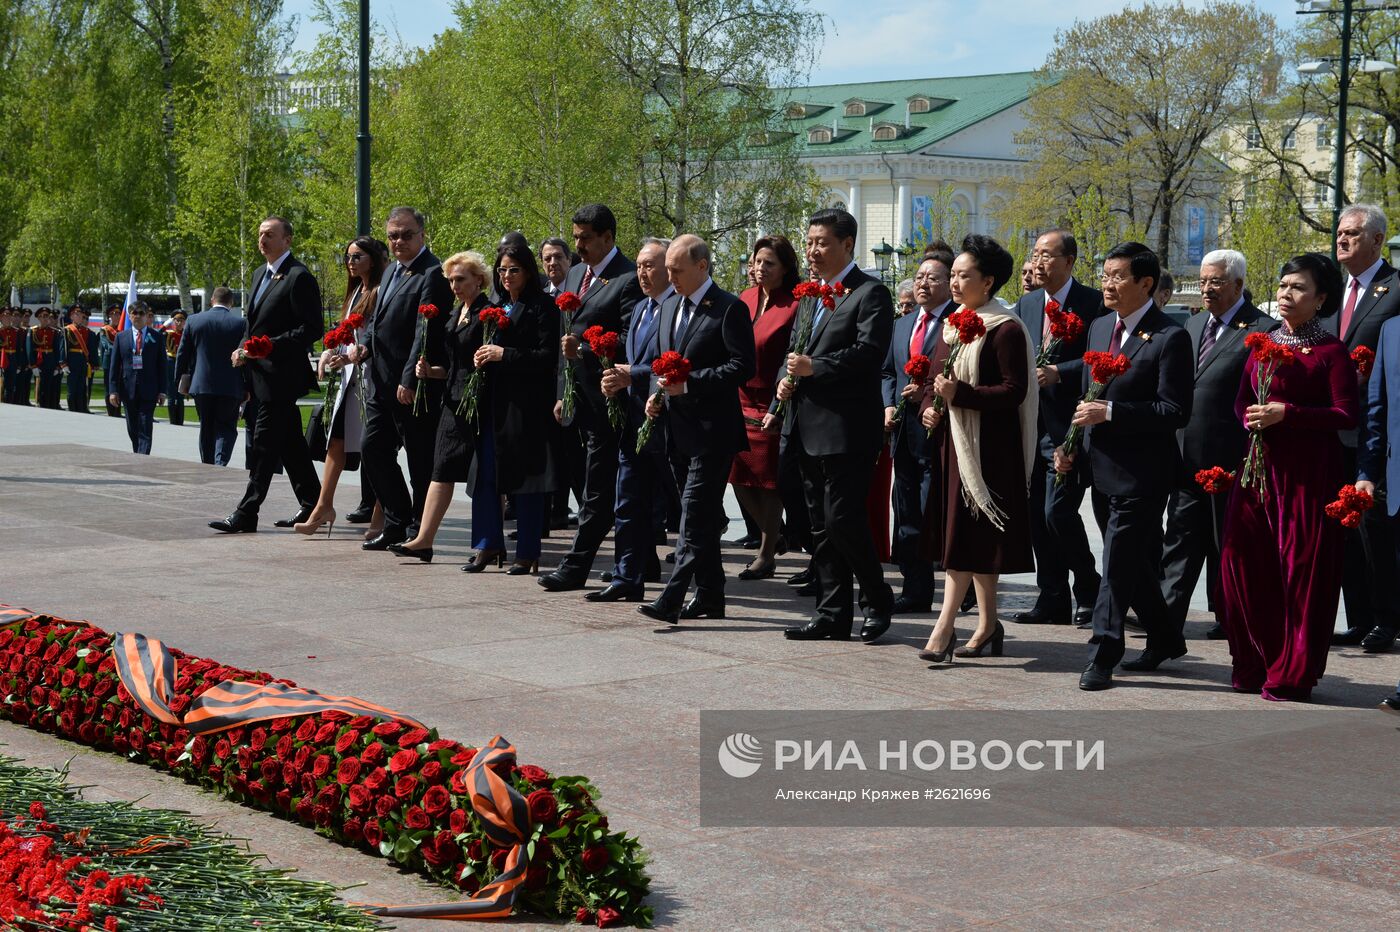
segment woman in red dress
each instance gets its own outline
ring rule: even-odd
[[[1232,687],[1276,701],[1307,701],[1324,671],[1341,589],[1343,530],[1323,512],[1343,484],[1356,478],[1343,472],[1343,451],[1338,431],[1355,427],[1359,410],[1356,368],[1342,342],[1322,328],[1319,318],[1336,313],[1342,301],[1343,279],[1330,257],[1314,253],[1295,257],[1282,267],[1276,299],[1283,325],[1267,334],[1272,343],[1292,351],[1292,358],[1278,364],[1265,405],[1257,401],[1258,363],[1249,358],[1234,410],[1249,430],[1259,432],[1265,453],[1263,490],[1236,485],[1229,496],[1223,535],[1220,585],[1221,617],[1233,660]]]
[[[739,295],[748,308],[753,323],[756,355],[755,375],[739,389],[741,407],[747,426],[749,449],[736,454],[729,479],[739,503],[759,527],[761,538],[758,555],[737,577],[745,580],[769,578],[774,574],[781,524],[782,500],[778,490],[779,435],[760,426],[774,398],[776,380],[785,361],[798,303],[792,292],[799,280],[798,263],[794,248],[784,235],[771,235],[757,239],[752,255],[750,274],[756,284]]]

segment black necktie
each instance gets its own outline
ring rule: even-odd
[[[683,298],[678,328],[675,337],[676,342],[679,343],[683,338],[686,332],[690,319],[692,307],[688,298]]]
[[[1202,340],[1198,357],[1198,368],[1202,365],[1217,339],[1219,331],[1222,325],[1220,318],[1212,315]]]

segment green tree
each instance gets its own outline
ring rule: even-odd
[[[1244,254],[1247,262],[1246,283],[1258,303],[1271,300],[1277,284],[1279,270],[1288,259],[1305,251],[1325,246],[1325,240],[1297,215],[1295,195],[1284,178],[1277,177],[1255,184],[1250,198],[1246,200],[1244,208],[1228,230],[1228,245]]]

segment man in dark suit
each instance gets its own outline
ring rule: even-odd
[[[244,321],[231,311],[232,292],[227,286],[218,286],[210,295],[211,307],[193,316],[183,331],[176,358],[177,389],[184,395],[193,397],[199,420],[199,448],[202,463],[225,466],[230,462],[236,444],[239,407],[246,392],[244,380],[232,365],[232,357],[242,341]]]
[[[422,349],[430,365],[446,365],[445,325],[453,306],[453,295],[441,269],[441,263],[425,244],[423,215],[409,206],[391,209],[386,224],[386,238],[397,261],[385,272],[367,328],[366,345],[351,348],[352,362],[367,362],[366,419],[362,448],[363,473],[377,495],[384,512],[383,532],[360,546],[367,551],[383,551],[414,536],[431,479],[432,463],[443,384],[441,380],[423,380],[422,413],[415,413],[415,392],[420,385],[415,370],[419,353],[420,307],[433,304],[440,312],[428,321]],[[406,448],[410,481],[407,486],[397,461],[400,448]]]
[[[667,437],[687,466],[681,483],[681,518],[673,572],[660,597],[637,608],[642,615],[672,624],[684,619],[725,618],[721,538],[725,491],[734,454],[749,447],[737,389],[753,376],[755,364],[753,328],[747,307],[735,296],[719,289],[710,278],[711,254],[706,242],[688,233],[677,238],[666,251],[666,269],[675,292],[662,307],[656,334],[658,353],[678,352],[692,363],[688,380],[673,384],[662,380]],[[653,419],[663,416],[662,401],[648,399],[646,416]],[[682,606],[692,579],[696,595]]]
[[[1104,259],[1104,303],[1113,313],[1102,316],[1089,327],[1088,349],[1126,356],[1131,368],[1110,381],[1098,400],[1078,404],[1071,422],[1084,428],[1084,454],[1088,457],[1095,489],[1107,498],[1108,517],[1104,533],[1103,576],[1094,611],[1095,650],[1080,679],[1081,690],[1110,689],[1113,671],[1125,653],[1124,624],[1128,607],[1134,608],[1148,635],[1146,648],[1138,658],[1123,665],[1124,670],[1150,670],[1187,652],[1179,631],[1172,631],[1158,578],[1162,543],[1162,514],[1181,467],[1176,431],[1186,425],[1192,409],[1192,366],[1190,338],[1157,307],[1152,297],[1162,272],[1156,255],[1142,243],[1128,242],[1113,248]],[[1082,362],[1060,364],[1060,374],[1070,380],[1077,375],[1082,395],[1092,382],[1092,371]],[[1076,457],[1059,448],[1054,463],[1058,472],[1070,473]]]
[[[1376,356],[1367,387],[1366,415],[1358,451],[1358,489],[1371,493],[1383,506],[1371,510],[1383,511],[1394,539],[1400,540],[1400,318],[1393,318],[1382,325],[1375,350]],[[1395,693],[1382,700],[1381,709],[1400,714],[1400,684]],[[1400,548],[1395,556],[1400,560]],[[1385,494],[1393,489],[1395,494]]]
[[[113,347],[109,404],[123,403],[129,437],[135,453],[149,455],[152,447],[154,415],[155,407],[165,402],[166,360],[163,341],[151,327],[154,315],[143,302],[136,302],[130,309],[131,327],[118,333]]]
[[[607,397],[623,397],[629,422],[620,435],[614,530],[617,560],[607,588],[589,593],[585,598],[593,602],[643,601],[645,581],[660,579],[660,564],[656,550],[657,537],[665,534],[666,514],[667,486],[673,483],[663,428],[659,424],[640,454],[636,449],[637,433],[645,419],[646,403],[653,391],[651,364],[659,352],[657,336],[663,303],[674,294],[664,262],[671,240],[646,239],[637,257],[637,279],[645,298],[634,308],[624,347],[626,361],[604,372],[602,390]]]
[[[322,309],[320,288],[313,274],[291,254],[293,227],[285,218],[270,215],[258,228],[258,246],[267,263],[255,277],[242,340],[265,336],[272,344],[271,353],[263,358],[250,358],[241,346],[230,355],[231,365],[241,369],[251,392],[259,404],[252,432],[252,465],[246,492],[233,512],[225,518],[210,522],[210,527],[224,533],[256,532],[258,515],[279,461],[300,504],[299,518],[303,521],[320,495],[321,486],[307,446],[297,400],[318,386],[308,353],[321,333]]]
[[[1062,624],[1090,622],[1101,581],[1080,512],[1089,477],[1086,465],[1057,486],[1053,451],[1064,442],[1081,392],[1078,378],[1062,379],[1060,365],[1079,361],[1084,353],[1090,324],[1104,313],[1102,293],[1075,280],[1072,273],[1078,257],[1077,242],[1070,231],[1058,229],[1041,234],[1033,247],[1032,262],[1039,287],[1021,297],[1013,310],[1023,321],[1040,351],[1052,342],[1047,309],[1075,314],[1085,325],[1079,339],[1059,342],[1036,373],[1040,391],[1038,414],[1038,455],[1033,461],[1029,505],[1038,597],[1032,609],[1012,615],[1014,621],[1027,624]],[[1071,614],[1071,595],[1078,608]]]
[[[903,578],[903,590],[893,603],[893,614],[930,612],[935,589],[933,566],[918,556],[920,536],[933,478],[935,449],[917,415],[919,400],[910,396],[904,414],[897,423],[893,418],[902,397],[924,390],[911,382],[904,369],[913,355],[931,356],[942,331],[944,318],[955,309],[951,297],[949,278],[954,256],[950,248],[940,242],[932,252],[926,251],[913,279],[916,310],[895,320],[883,374],[885,429],[892,447],[893,469],[894,558]]]
[[[566,333],[561,335],[560,399],[554,413],[561,424],[569,423],[562,399],[565,366],[571,364],[578,395],[572,421],[582,434],[585,449],[584,488],[579,510],[579,525],[570,549],[555,570],[538,578],[538,584],[550,591],[582,590],[597,552],[613,524],[618,462],[618,436],[609,423],[602,388],[602,366],[581,340],[584,331],[595,324],[618,334],[626,333],[634,307],[642,297],[634,264],[617,249],[615,242],[617,228],[615,216],[605,205],[594,204],[581,207],[572,218],[575,250],[583,261],[569,270],[562,290],[577,295],[582,303]]]
[[[805,245],[809,269],[824,284],[842,287],[829,309],[820,298],[801,300],[784,373],[778,373],[777,397],[764,425],[772,426],[778,404],[787,403],[782,428],[787,445],[798,452],[812,528],[813,566],[820,587],[816,615],[808,624],[784,630],[791,640],[849,639],[853,625],[852,576],[859,582],[865,617],[860,638],[871,643],[888,630],[894,598],[877,557],[864,505],[883,435],[882,369],[890,347],[893,319],[892,299],[886,286],[858,270],[853,255],[858,226],[854,217],[842,209],[821,210],[810,219]],[[813,322],[807,347],[796,345],[805,318]]]
[[[1388,231],[1388,219],[1379,208],[1366,204],[1352,204],[1341,213],[1336,236],[1337,258],[1348,274],[1340,313],[1323,320],[1323,326],[1342,340],[1349,352],[1363,346],[1376,350],[1383,324],[1400,313],[1400,274],[1380,256]],[[1392,650],[1400,624],[1400,568],[1397,564],[1395,534],[1381,507],[1364,513],[1360,528],[1347,530],[1344,553],[1343,596],[1349,630],[1334,637],[1334,644],[1353,645],[1360,643],[1364,651],[1377,653]],[[1348,476],[1356,474],[1358,431],[1343,431],[1344,469]],[[1366,385],[1360,384],[1360,397],[1367,397]]]
[[[1244,255],[1234,250],[1217,250],[1204,255],[1199,276],[1204,312],[1193,315],[1185,324],[1195,362],[1195,380],[1190,421],[1178,434],[1183,467],[1168,502],[1161,579],[1171,630],[1180,636],[1203,564],[1212,606],[1219,573],[1225,506],[1224,496],[1208,495],[1194,480],[1197,471],[1217,466],[1237,473],[1245,452],[1247,433],[1233,410],[1249,353],[1243,342],[1249,333],[1271,330],[1276,324],[1244,298],[1246,263]],[[1218,621],[1206,636],[1220,640],[1226,636]]]

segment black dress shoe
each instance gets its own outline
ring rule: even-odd
[[[634,587],[622,582],[615,582],[603,589],[587,593],[585,599],[591,602],[641,602],[644,597],[642,588]]]
[[[672,551],[664,556],[664,562],[670,564],[674,564],[676,559],[675,552],[676,551]]]
[[[614,580],[614,573],[610,570],[605,570],[600,572],[599,577],[601,582],[610,583]]]
[[[639,605],[637,611],[646,617],[672,625],[677,624],[680,618],[680,611],[671,607],[659,599],[655,601]]]
[[[573,577],[557,570],[537,578],[537,583],[548,591],[555,592],[582,590],[585,586],[585,579]]]
[[[367,523],[371,520],[373,512],[372,508],[357,508],[345,516],[345,520],[349,523],[354,524],[363,524]]]
[[[1097,691],[1112,688],[1113,684],[1112,669],[1090,662],[1086,667],[1080,677],[1079,688],[1086,691]]]
[[[1013,614],[1011,620],[1016,623],[1027,624],[1046,624],[1067,625],[1071,623],[1071,618],[1068,608],[1056,609],[1046,609],[1036,606],[1029,610]]]
[[[257,531],[257,522],[255,518],[250,518],[235,511],[225,518],[209,522],[208,526],[213,529],[225,533],[252,533]]]
[[[830,619],[820,618],[815,619],[800,627],[789,627],[784,630],[784,637],[791,640],[798,640],[802,641],[828,639],[837,640],[850,640],[852,623],[839,623]]]
[[[761,543],[761,539],[759,535],[747,535],[734,541],[734,545],[743,549],[757,549]]]
[[[1330,642],[1332,646],[1358,646],[1369,632],[1363,627],[1351,627],[1341,632],[1332,633]]]
[[[1073,622],[1077,628],[1084,629],[1091,629],[1093,626],[1093,608],[1088,609],[1080,609],[1075,612],[1073,618]]]
[[[815,579],[815,575],[810,568],[801,571],[787,578],[785,581],[788,585],[798,587],[803,586]]]
[[[377,536],[361,544],[361,549],[365,551],[388,551],[391,545],[404,543],[408,538],[406,531],[402,529],[394,529],[386,528]]]
[[[1125,661],[1120,665],[1123,670],[1131,672],[1150,672],[1156,670],[1163,662],[1185,656],[1187,652],[1186,647],[1182,646],[1165,651],[1147,647],[1135,660]]]
[[[424,563],[431,563],[434,554],[433,547],[429,547],[417,549],[408,548],[402,544],[391,544],[388,548],[389,551],[399,556],[418,560]]]
[[[1215,623],[1206,632],[1205,637],[1210,640],[1222,640],[1227,638],[1226,632],[1222,625]]]
[[[312,511],[312,507],[304,507],[294,516],[290,518],[279,520],[274,522],[274,526],[280,528],[288,528],[300,523],[305,523],[309,518]]]
[[[1397,629],[1377,625],[1363,639],[1360,646],[1365,653],[1385,653],[1391,651],[1394,646],[1397,635]]]
[[[1378,706],[1381,710],[1400,715],[1400,696],[1390,696],[1382,700]]]
[[[901,595],[895,599],[892,608],[891,614],[903,614],[926,613],[931,611],[931,603],[923,602]]]
[[[725,604],[721,601],[709,602],[703,601],[697,596],[689,600],[681,610],[679,614],[679,619],[690,620],[702,618],[721,619],[725,618]]]
[[[888,631],[891,624],[891,617],[888,612],[868,611],[860,631],[860,640],[865,643],[873,643]]]
[[[750,563],[746,568],[737,574],[738,579],[746,581],[761,580],[771,578],[775,575],[776,567],[776,563],[769,563],[766,567],[754,568],[754,563]]]
[[[801,586],[796,590],[796,594],[801,596],[814,597],[820,595],[821,590],[820,584],[816,579],[812,579],[811,581]]]

